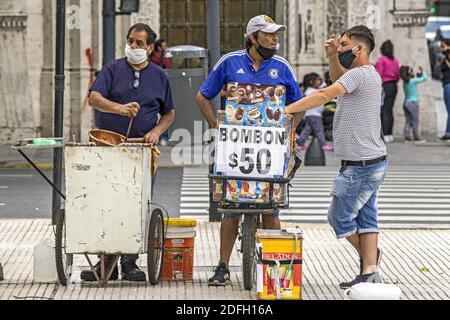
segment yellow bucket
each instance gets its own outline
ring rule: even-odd
[[[299,235],[296,243],[294,235],[283,231],[265,230],[258,230],[256,236],[257,248],[260,260],[257,266],[257,289],[258,299],[263,300],[300,300],[302,297],[302,248],[303,237]]]
[[[184,227],[196,227],[197,225],[197,221],[195,220],[190,219],[170,218],[169,219],[165,218],[164,220],[164,224],[169,227],[179,227],[177,228]]]

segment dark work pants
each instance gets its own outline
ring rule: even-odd
[[[397,93],[398,93],[398,88],[396,82],[389,82],[382,84],[385,92],[385,96],[383,108],[383,118],[382,122],[383,126],[383,131],[384,135],[392,135],[393,131],[394,119],[393,110]]]

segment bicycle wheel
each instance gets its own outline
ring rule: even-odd
[[[161,272],[163,260],[164,240],[164,225],[163,214],[160,209],[156,209],[152,212],[149,225],[149,229],[147,243],[147,253],[148,273],[148,277],[151,284],[154,285],[159,284]]]
[[[244,286],[245,290],[252,290],[255,279],[256,260],[255,259],[255,237],[257,225],[257,215],[244,215],[243,227],[242,234],[242,244],[243,266],[243,276]]]
[[[62,209],[56,226],[55,241],[55,255],[56,269],[59,282],[61,285],[66,286],[69,278],[71,277],[73,264],[73,254],[65,254],[65,211],[66,210]]]

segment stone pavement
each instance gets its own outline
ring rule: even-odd
[[[80,272],[87,267],[87,263],[82,256],[75,256],[74,271],[69,287],[63,287],[56,284],[33,283],[33,248],[41,239],[54,237],[49,220],[13,220],[1,219],[0,224],[0,261],[4,267],[5,280],[0,283],[0,300],[44,299],[67,300],[108,300],[112,299],[135,300],[149,299],[156,300],[211,300],[256,300],[255,292],[244,291],[240,269],[241,256],[235,248],[230,263],[233,285],[226,287],[207,287],[207,279],[212,273],[212,269],[218,260],[219,224],[199,221],[195,246],[194,281],[162,282],[154,287],[147,283],[133,283],[125,281],[111,282],[106,289],[94,284],[82,283],[79,279]],[[398,284],[403,291],[402,300],[450,300],[450,232],[446,230],[383,230],[380,240],[380,246],[384,252],[381,268],[382,276],[386,282]],[[344,241],[337,241],[332,231],[328,226],[300,225],[304,232],[303,299],[308,300],[326,299],[331,300],[344,300],[343,290],[338,289],[338,283],[352,278],[358,270],[357,258],[352,248]],[[145,259],[141,258],[139,263],[146,272]],[[283,227],[292,227],[292,224],[283,224]]]

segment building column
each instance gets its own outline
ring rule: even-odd
[[[54,96],[53,86],[54,68],[54,35],[53,24],[54,16],[53,1],[42,1],[43,5],[42,16],[43,16],[42,31],[43,35],[42,52],[42,58],[43,62],[40,79],[40,135],[46,137],[51,137],[53,134],[53,118]]]
[[[158,34],[158,39],[160,35],[159,33],[160,27],[160,5],[159,0],[140,0],[139,12],[131,15],[131,24],[139,23],[140,22],[148,24],[152,29],[152,30]]]
[[[0,108],[1,112],[0,121],[0,143],[15,143],[19,139],[36,136],[36,126],[34,118],[33,106],[28,82],[29,74],[27,55],[27,22],[28,18],[26,14],[19,14],[16,12],[26,12],[26,2],[22,1],[9,1],[3,0],[0,5],[0,39],[0,85]]]

